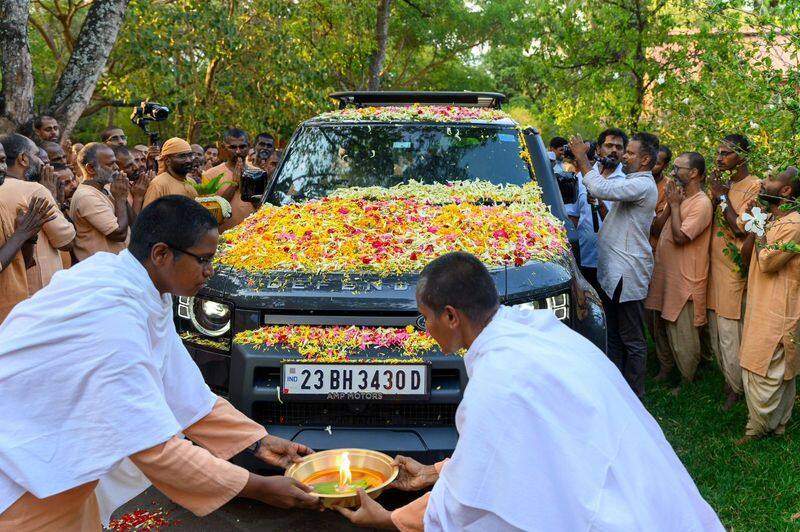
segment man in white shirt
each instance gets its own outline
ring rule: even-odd
[[[430,333],[446,354],[467,349],[464,359],[469,381],[455,418],[460,437],[451,460],[433,469],[401,456],[395,459],[401,470],[397,487],[405,490],[433,485],[433,491],[407,506],[390,513],[360,490],[361,508],[357,511],[337,509],[358,525],[412,531],[552,531],[556,530],[673,531],[720,531],[724,530],[712,508],[705,502],[656,423],[605,355],[587,340],[560,322],[551,312],[500,306],[493,278],[477,258],[459,251],[441,256],[423,269],[417,287],[417,303]]]
[[[578,231],[580,250],[580,269],[583,275],[599,293],[601,289],[597,281],[597,236],[602,226],[604,217],[613,206],[613,201],[605,201],[601,202],[595,198],[590,198],[587,190],[582,180],[582,174],[578,173],[578,200],[574,203],[565,205],[568,216],[572,220]],[[628,136],[621,130],[614,128],[610,128],[603,131],[598,137],[597,152],[604,164],[598,161],[592,167],[607,179],[616,179],[626,177],[620,160],[627,146]]]

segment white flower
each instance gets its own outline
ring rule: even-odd
[[[725,202],[723,201],[719,203],[719,208],[721,212],[723,212],[728,209],[728,204]]]
[[[759,207],[753,207],[751,213],[742,213],[742,219],[746,222],[745,227],[745,231],[756,234],[758,237],[765,235],[765,228],[768,217],[768,213],[764,213]]]
[[[613,79],[615,80],[619,79],[620,75],[618,72],[614,72],[612,76]]]
[[[750,120],[752,121],[749,122],[750,128],[755,129],[759,129],[760,127],[760,125],[754,121]]]
[[[666,74],[663,72],[661,72],[657,78],[656,81],[659,85],[663,85],[666,81]]]
[[[685,97],[682,101],[683,104],[688,105],[690,100],[689,100],[688,96],[686,99]]]

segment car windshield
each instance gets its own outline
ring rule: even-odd
[[[437,183],[479,179],[498,184],[523,184],[531,180],[530,171],[520,156],[520,148],[517,130],[512,126],[498,126],[463,124],[364,124],[336,124],[304,126],[293,141],[279,175],[267,199],[268,202],[279,205],[324,197],[338,188],[376,186],[389,187],[412,180],[428,183]]]

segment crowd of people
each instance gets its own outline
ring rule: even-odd
[[[161,147],[140,145],[129,147],[127,136],[122,128],[111,125],[99,133],[97,142],[82,144],[63,138],[58,122],[50,116],[39,116],[34,120],[28,136],[18,133],[0,135],[0,245],[0,324],[17,303],[29,297],[48,284],[55,273],[100,252],[118,253],[129,245],[131,227],[143,208],[162,196],[179,195],[194,198],[198,195],[193,184],[207,183],[220,175],[222,187],[215,193],[230,203],[232,214],[222,222],[222,231],[234,227],[255,210],[255,205],[242,200],[239,186],[244,169],[250,167],[272,174],[281,158],[270,133],[259,133],[252,144],[248,133],[238,128],[232,128],[224,132],[219,144],[197,145],[180,138],[170,138]]]
[[[800,256],[793,247],[800,241],[800,212],[789,208],[800,196],[797,167],[782,168],[760,179],[751,173],[747,160],[753,146],[745,136],[731,133],[720,140],[713,166],[699,152],[689,151],[676,155],[654,135],[640,132],[630,137],[617,127],[604,130],[595,142],[554,137],[548,146],[554,172],[572,171],[580,175],[577,200],[566,209],[578,232],[580,270],[602,299],[608,326],[608,354],[639,398],[644,396],[647,346],[645,329],[652,337],[660,367],[656,381],[671,381],[676,367],[681,379],[671,392],[676,395],[693,380],[703,358],[716,359],[725,379],[723,409],[729,409],[744,396],[749,415],[742,443],[760,437],[783,434],[795,400],[795,379],[798,369],[796,337],[800,318]]]

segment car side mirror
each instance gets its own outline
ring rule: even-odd
[[[555,176],[562,198],[564,204],[568,204],[575,203],[578,198],[578,180],[576,174],[572,172],[557,172]]]
[[[243,171],[240,186],[241,200],[251,202],[260,202],[264,193],[270,177],[265,171],[257,168],[248,168]]]

